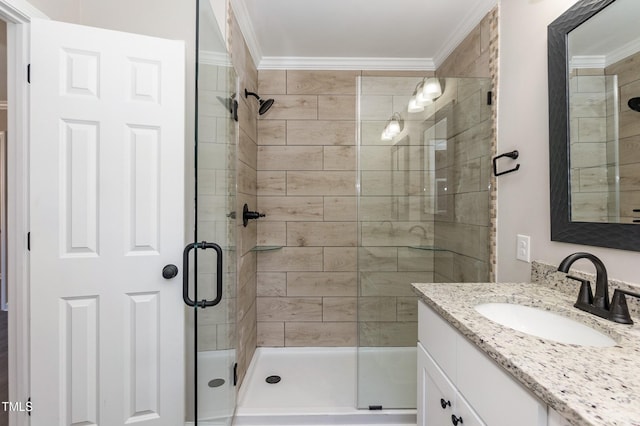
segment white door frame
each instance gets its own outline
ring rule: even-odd
[[[8,345],[9,401],[25,403],[29,395],[29,258],[27,248],[27,241],[29,209],[29,93],[27,78],[27,68],[29,61],[29,24],[32,18],[48,19],[44,14],[24,0],[0,0],[0,18],[7,23],[7,43],[8,127],[10,131],[10,140],[7,145],[7,224],[7,277],[9,296]],[[21,426],[30,424],[26,412],[9,412],[10,425]]]

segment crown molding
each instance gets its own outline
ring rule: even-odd
[[[637,54],[640,50],[640,37],[608,53],[606,56],[605,66],[609,66],[618,62],[632,55]]]
[[[9,17],[14,19],[19,18],[20,20],[29,21],[34,18],[49,20],[48,16],[25,0],[3,0],[3,14],[6,14],[5,18]]]
[[[254,64],[257,67],[260,63],[263,57],[262,50],[257,40],[257,37],[249,16],[250,16],[244,0],[230,0],[230,5],[233,10],[234,14],[246,43],[248,49]]]
[[[263,57],[258,66],[258,70],[278,70],[285,69],[308,70],[400,70],[435,71],[434,61],[429,58],[374,58],[352,57],[277,57]]]
[[[577,55],[571,57],[569,61],[569,69],[586,69],[590,68],[599,69],[603,69],[607,64],[607,56],[603,55]]]
[[[498,0],[483,0],[475,2],[470,11],[459,24],[453,33],[445,42],[442,47],[433,58],[436,68],[440,66],[481,21],[492,8],[498,4]]]
[[[350,58],[334,57],[264,57],[261,49],[244,0],[230,0],[230,4],[244,38],[253,61],[257,68],[265,70],[284,69],[348,70],[407,70],[434,71],[455,49],[469,34],[492,8],[497,4],[499,0],[487,0],[477,1],[467,16],[460,23],[452,35],[446,42],[434,58],[362,58],[354,57]]]
[[[208,51],[200,51],[198,54],[198,59],[201,64],[228,67],[232,66],[232,64],[228,54],[224,53]]]

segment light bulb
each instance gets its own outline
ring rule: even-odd
[[[415,113],[424,111],[424,107],[418,104],[416,97],[415,96],[410,99],[407,109],[409,113]]]
[[[433,103],[433,99],[424,95],[423,91],[419,91],[416,96],[416,98],[417,104],[423,107],[427,106]]]
[[[439,80],[436,78],[428,78],[423,86],[422,94],[425,98],[429,98],[432,100],[442,95],[442,91]]]
[[[397,119],[392,119],[387,126],[387,130],[390,135],[394,136],[398,135],[401,131],[400,124]]]

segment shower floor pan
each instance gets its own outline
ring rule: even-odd
[[[396,410],[360,410],[356,408],[356,348],[257,348],[240,391],[234,425],[240,426],[367,425],[407,426],[416,424],[416,409]],[[369,369],[381,362],[389,366],[387,371],[398,370],[398,362],[406,363],[407,373],[415,379],[415,348],[376,348],[375,362],[368,361],[364,351],[360,367],[363,371],[363,377],[373,377]],[[415,385],[394,387],[392,383],[385,388],[389,402],[402,398],[415,402]],[[377,385],[372,382],[365,387]]]

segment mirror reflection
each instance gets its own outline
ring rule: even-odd
[[[617,0],[568,34],[570,146],[570,176],[571,222],[640,223],[640,27],[637,22],[640,17],[640,3],[636,0]]]

